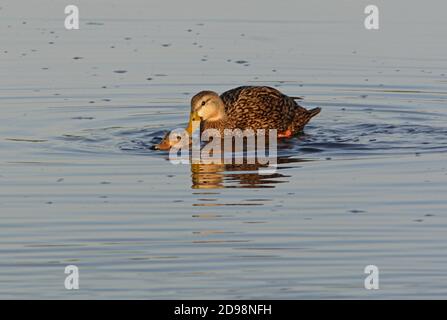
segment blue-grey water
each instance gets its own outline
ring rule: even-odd
[[[445,3],[441,1],[375,1],[380,9],[380,30],[370,31],[363,27],[365,1],[226,1],[212,4],[208,1],[173,2],[155,1],[73,1],[80,9],[80,30],[64,30],[64,2],[45,0],[28,7],[25,1],[5,0],[0,5],[0,231],[0,298],[76,299],[81,298],[191,299],[408,298],[447,298],[447,55]],[[191,95],[206,89],[221,92],[240,85],[272,85],[287,94],[303,96],[303,106],[323,108],[322,113],[311,122],[302,135],[280,143],[278,172],[260,176],[255,166],[173,165],[167,159],[167,153],[149,149],[168,130],[186,125]],[[380,290],[364,289],[364,267],[375,264],[380,270]],[[76,264],[80,273],[80,290],[65,290],[64,267]]]

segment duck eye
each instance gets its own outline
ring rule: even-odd
[[[202,101],[201,105],[203,106],[207,103],[205,101]]]

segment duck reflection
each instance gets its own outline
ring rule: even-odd
[[[192,189],[208,189],[231,188],[274,188],[275,184],[288,182],[289,176],[276,171],[273,173],[261,173],[260,169],[268,167],[268,165],[256,163],[252,164],[190,164],[191,168]],[[286,169],[291,167],[283,164],[289,164],[307,161],[302,159],[293,158],[290,156],[277,157],[278,170]]]

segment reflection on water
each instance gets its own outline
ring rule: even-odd
[[[51,0],[41,0],[36,8],[41,18],[30,19],[18,1],[2,0],[0,24],[0,70],[8,76],[0,77],[0,298],[25,298],[212,299],[383,298],[447,298],[446,211],[447,175],[446,78],[445,4],[437,7],[413,0],[382,1],[381,10],[387,13],[386,30],[371,33],[363,29],[361,0],[340,7],[340,1],[324,1],[327,10],[315,10],[315,1],[251,1],[252,5],[241,6],[238,0],[221,2],[221,9],[235,7],[239,10],[214,10],[210,17],[208,6],[192,2],[176,11],[168,0],[149,10],[147,1],[108,1],[111,5],[105,17],[101,1],[81,1],[85,12],[101,21],[87,21],[80,32],[64,32],[58,19],[60,9]],[[290,95],[303,96],[305,107],[322,107],[322,114],[307,126],[305,134],[278,143],[278,171],[261,175],[259,165],[171,165],[166,153],[149,150],[166,131],[185,126],[190,108],[189,99],[200,90],[224,91],[241,85],[270,85]],[[69,293],[63,286],[64,266],[77,263],[81,276],[81,291]],[[381,291],[364,290],[364,266],[375,263],[381,270]],[[403,16],[400,7],[408,8]]]
[[[230,188],[274,188],[275,184],[288,182],[287,178],[290,176],[277,172],[268,174],[264,174],[259,170],[269,166],[257,163],[251,164],[243,163],[245,164],[190,164],[191,171],[192,185],[192,189],[207,189]],[[277,158],[278,166],[277,170],[281,170],[285,168],[280,164],[295,163],[308,161],[287,156],[283,156]]]

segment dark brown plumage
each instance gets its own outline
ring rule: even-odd
[[[279,137],[290,137],[302,131],[305,125],[309,122],[311,118],[318,114],[322,110],[319,108],[308,110],[299,105],[296,100],[301,98],[294,97],[290,97],[273,88],[265,86],[241,86],[225,92],[220,95],[212,91],[203,91],[195,95],[191,101],[191,116],[187,131],[190,135],[193,130],[192,122],[200,119],[200,127],[201,131],[208,129],[218,129],[222,138],[225,134],[224,129],[251,129],[256,132],[259,129],[276,129]],[[155,146],[156,149],[169,149],[174,142],[169,141],[169,133],[164,138],[161,143]]]
[[[218,129],[223,134],[223,129],[276,129],[280,135],[289,136],[293,135],[301,131],[311,118],[319,113],[321,109],[319,108],[308,110],[300,106],[296,101],[297,97],[289,97],[276,89],[264,86],[242,86],[225,92],[220,95],[220,99],[223,103],[224,107],[224,116],[217,120],[211,120],[203,119],[202,130],[210,128]],[[211,91],[202,91],[193,97],[191,102],[192,108],[200,108],[203,100],[218,95]]]

